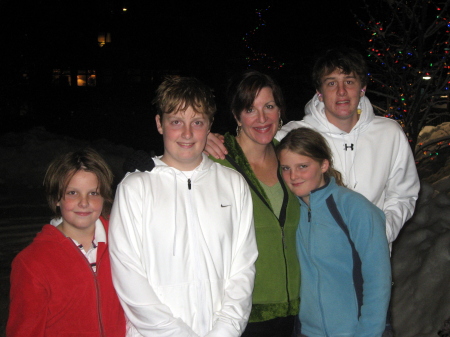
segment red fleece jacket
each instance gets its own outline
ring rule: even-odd
[[[10,311],[7,326],[7,337],[62,337],[66,336],[89,337],[125,337],[125,317],[112,283],[109,254],[105,243],[99,243],[97,253],[97,272],[94,273],[88,261],[80,250],[71,239],[64,236],[58,229],[51,225],[45,225],[41,231],[30,245],[17,255],[12,264],[10,301]],[[108,229],[108,222],[101,217],[106,233]]]

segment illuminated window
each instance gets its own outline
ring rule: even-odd
[[[108,32],[100,32],[98,35],[98,45],[101,47],[105,46],[107,43],[111,43],[111,34]]]
[[[63,86],[70,86],[71,84],[71,78],[70,71],[68,70],[57,69],[53,69],[52,79],[52,83],[56,85]]]
[[[84,86],[93,87],[97,85],[97,79],[95,70],[77,70],[76,75],[76,86]],[[52,79],[52,83],[59,86],[70,86],[75,85],[72,81],[71,70],[53,69]]]
[[[96,86],[96,74],[95,70],[78,70],[77,75],[77,86],[87,86],[91,87]]]

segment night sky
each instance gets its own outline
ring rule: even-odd
[[[249,67],[245,57],[255,56],[253,51],[265,54],[267,62],[253,62],[250,66],[274,76],[283,88],[288,105],[287,120],[302,118],[303,107],[313,94],[310,78],[310,70],[316,55],[329,48],[341,45],[351,46],[363,51],[365,38],[361,29],[356,25],[353,13],[361,13],[362,2],[354,0],[321,2],[311,1],[170,1],[135,0],[131,1],[105,0],[82,0],[72,1],[50,0],[2,0],[0,13],[2,56],[0,86],[0,108],[6,122],[0,129],[2,133],[39,125],[45,126],[48,131],[86,138],[103,137],[135,147],[148,140],[136,140],[126,135],[146,134],[146,130],[155,131],[150,102],[155,88],[162,79],[155,77],[151,84],[138,86],[128,85],[116,75],[113,87],[65,91],[50,85],[53,68],[111,68],[124,75],[130,68],[157,74],[166,72],[197,77],[215,89],[219,109],[213,130],[224,132],[234,128],[225,107],[224,96],[227,80],[231,75]],[[99,31],[111,32],[112,42],[110,47],[98,48],[97,37]],[[93,130],[78,121],[89,116],[92,120],[89,125],[103,124],[108,130]],[[30,108],[25,116],[17,117],[17,110],[24,100]],[[269,68],[269,64],[284,65],[280,68]],[[27,80],[23,80],[23,72],[27,72]],[[141,125],[152,124],[146,129]]]

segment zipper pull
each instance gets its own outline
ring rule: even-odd
[[[191,181],[192,180],[188,179],[188,189],[191,190]]]

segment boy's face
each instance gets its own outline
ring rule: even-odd
[[[184,111],[179,111],[169,114],[165,114],[161,117],[157,114],[156,121],[158,132],[163,135],[164,145],[164,153],[162,159],[163,162],[170,166],[183,171],[189,171],[194,169],[202,162],[202,152],[206,143],[207,136],[210,130],[210,124],[209,120],[205,114],[197,113],[190,106]]]
[[[336,121],[350,119],[354,126],[358,120],[357,111],[360,98],[364,95],[365,87],[363,87],[359,78],[355,73],[346,74],[340,69],[335,69],[334,71],[322,77],[320,92],[319,100],[324,102],[326,116],[331,123],[336,125]]]
[[[69,182],[62,198],[57,204],[60,208],[63,220],[61,228],[64,234],[72,238],[77,237],[77,234],[94,230],[96,221],[100,216],[102,211],[104,199],[99,193],[97,176],[94,173],[82,170],[78,170],[73,176]]]

